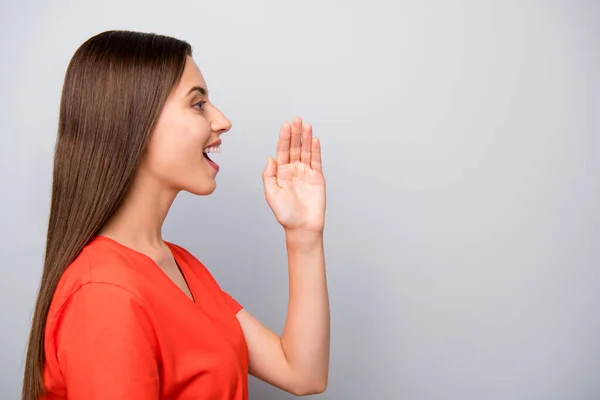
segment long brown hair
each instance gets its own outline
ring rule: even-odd
[[[84,247],[99,231],[119,206],[127,193],[149,138],[164,104],[183,73],[187,57],[192,55],[192,48],[187,42],[158,34],[124,31],[106,31],[91,37],[76,50],[67,68],[61,97],[57,138],[55,150],[51,202],[44,265],[28,343],[25,365],[22,400],[37,400],[45,391],[43,372],[45,357],[44,341],[47,316],[56,287],[63,273]]]

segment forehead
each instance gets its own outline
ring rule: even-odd
[[[180,81],[175,89],[175,93],[179,95],[186,95],[190,89],[195,86],[200,86],[207,89],[206,83],[202,74],[200,70],[193,59],[188,55],[186,62],[185,68]]]

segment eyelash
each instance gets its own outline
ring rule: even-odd
[[[200,107],[197,109],[200,111],[204,111],[203,106],[206,102],[207,101],[201,101],[193,105],[194,108],[199,105]]]

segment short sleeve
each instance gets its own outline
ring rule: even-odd
[[[55,331],[55,340],[58,361],[64,378],[69,399],[120,400],[159,399],[158,351],[153,328],[142,304],[128,291],[118,286],[104,283],[89,283],[80,288],[66,303],[60,316]]]
[[[221,292],[228,306],[232,311],[235,315],[236,314],[244,307],[227,292],[221,289]]]

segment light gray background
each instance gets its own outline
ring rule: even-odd
[[[164,229],[165,238],[185,246],[207,264],[223,287],[270,327],[280,333],[285,318],[287,295],[287,266],[282,232],[264,201],[260,175],[268,155],[273,155],[280,123],[298,114],[311,123],[322,142],[328,190],[326,249],[332,316],[331,374],[326,399],[600,399],[600,272],[600,168],[598,155],[600,127],[600,4],[596,1],[221,1],[48,1],[2,2],[0,13],[0,129],[1,135],[0,268],[0,399],[18,399],[25,342],[41,269],[50,196],[52,156],[62,80],[68,61],[81,42],[100,31],[116,28],[158,32],[189,40],[215,101],[233,122],[217,161],[222,165],[215,194],[205,199],[183,194],[177,199]],[[292,397],[251,378],[251,399],[282,399]]]

